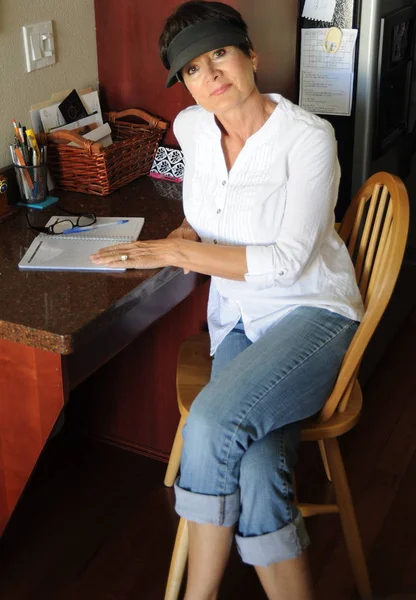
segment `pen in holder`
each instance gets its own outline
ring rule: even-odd
[[[43,146],[39,147],[36,137],[32,130],[17,124],[14,119],[12,120],[15,133],[15,144],[10,146],[10,151],[22,202],[26,204],[33,204],[41,202],[46,198],[47,192],[47,162],[46,158],[47,148]]]
[[[14,165],[18,185],[20,193],[21,201],[28,204],[32,203],[36,203],[44,200],[47,194],[47,164],[46,163],[34,166],[28,166]]]

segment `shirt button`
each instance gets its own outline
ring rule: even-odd
[[[214,239],[213,242],[215,244],[217,244],[218,243],[216,239]]]
[[[279,277],[280,276],[282,276],[286,273],[282,270],[278,272]]]
[[[221,208],[217,209],[216,213],[217,211],[217,214],[220,214],[221,213],[221,209],[219,209]]]
[[[227,182],[225,181],[227,180],[223,180],[222,182],[222,186],[225,186]]]

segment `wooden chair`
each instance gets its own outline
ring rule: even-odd
[[[406,189],[399,178],[382,171],[369,178],[355,196],[340,226],[339,234],[346,244],[355,267],[356,278],[365,304],[365,314],[345,356],[332,393],[318,416],[305,421],[302,430],[302,441],[318,441],[326,473],[332,482],[336,500],[336,504],[298,504],[303,516],[331,513],[339,513],[355,581],[361,598],[366,600],[371,598],[371,589],[355,513],[337,438],[351,429],[358,421],[362,406],[362,396],[357,374],[364,352],[389,301],[399,273],[404,253],[409,223],[409,204]],[[181,417],[171,454],[165,478],[165,485],[172,486],[178,472],[182,447],[182,430],[194,399],[209,380],[211,367],[208,333],[201,333],[190,338],[183,343],[179,354],[177,372],[177,398]],[[177,600],[185,567],[188,549],[187,521],[181,517],[175,543],[165,596],[165,600]]]

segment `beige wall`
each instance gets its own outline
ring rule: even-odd
[[[47,99],[55,91],[92,86],[96,89],[98,84],[98,75],[94,10],[94,0],[6,0],[1,0],[0,5],[0,168],[11,163],[9,146],[13,141],[12,117],[29,127],[29,109],[31,104]],[[26,72],[22,31],[22,26],[34,24],[52,19],[54,28],[55,48],[57,62],[53,65],[30,73]]]

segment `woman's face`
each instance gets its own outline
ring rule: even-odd
[[[238,106],[247,99],[255,88],[254,72],[257,64],[257,57],[253,50],[250,57],[245,54],[236,46],[225,46],[205,53],[190,61],[181,71],[184,83],[197,103],[210,112],[222,113]]]

